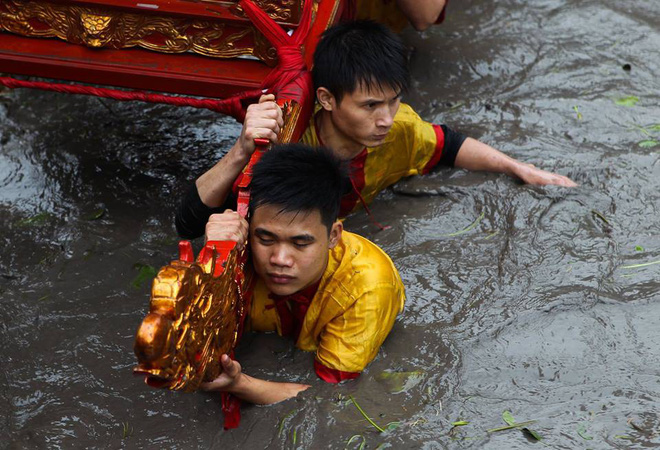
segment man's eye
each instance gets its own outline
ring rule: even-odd
[[[301,249],[306,247],[310,245],[312,243],[306,242],[294,242],[294,246],[297,248]]]
[[[270,239],[259,238],[259,243],[263,245],[269,245],[273,244],[274,240]]]

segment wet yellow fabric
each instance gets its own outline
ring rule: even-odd
[[[367,149],[368,153],[364,166],[364,187],[361,191],[361,195],[367,203],[371,202],[380,191],[393,184],[405,177],[420,174],[437,152],[441,152],[443,143],[438,149],[436,133],[432,124],[424,121],[409,105],[402,103],[394,119],[393,125],[385,140],[381,145]],[[313,146],[320,146],[313,116],[308,127],[301,138],[301,142]],[[316,113],[321,108],[317,105]],[[355,209],[360,207],[359,202]]]
[[[344,231],[340,243],[330,251],[329,261],[318,288],[306,314],[296,346],[304,351],[316,351],[316,359],[326,367],[346,372],[361,372],[373,359],[392,328],[396,317],[403,309],[405,298],[404,286],[397,271],[389,257],[378,247],[363,237]],[[281,334],[280,320],[275,308],[267,309],[267,305],[274,304],[263,282],[258,280],[253,295],[250,317],[251,328],[255,331],[276,331]]]
[[[357,0],[357,4],[356,19],[371,19],[386,25],[395,32],[399,32],[405,28],[409,23],[406,17],[396,4],[395,0]]]

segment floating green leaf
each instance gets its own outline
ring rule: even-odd
[[[577,432],[579,436],[586,440],[593,440],[593,436],[591,436],[587,434],[587,430],[585,424],[582,423],[578,425]]]
[[[600,219],[605,223],[608,225],[610,225],[610,223],[607,219],[603,214],[596,210],[591,210],[591,212],[594,216],[599,218]]]
[[[89,221],[97,220],[101,218],[105,215],[107,209],[103,208],[99,208],[90,214],[85,217],[86,220],[91,220]]]
[[[657,264],[660,264],[660,260],[656,261],[646,263],[630,265],[623,266],[620,268],[625,269],[629,269],[645,267]]]
[[[278,434],[278,437],[281,437],[284,427],[286,420],[288,419],[295,414],[298,410],[296,409],[294,409],[285,416],[283,418],[280,423]]]
[[[527,421],[518,423],[514,423],[510,425],[502,427],[495,428],[487,430],[486,429],[487,433],[491,433],[503,431],[512,429],[525,427],[525,426],[533,424],[537,422],[536,420],[529,420],[531,421]]]
[[[386,431],[386,430],[377,425],[364,411],[356,401],[351,394],[349,397],[352,402],[356,407],[364,418],[375,428],[381,433]]]
[[[447,234],[443,234],[440,236],[447,237],[452,237],[464,234],[471,230],[475,228],[484,217],[486,212],[482,212],[478,218],[471,224],[467,227],[462,230],[452,233]]]
[[[126,422],[122,422],[122,439],[125,439],[129,437],[133,434],[133,427],[128,424],[130,423]]]
[[[576,112],[577,120],[582,120],[583,118],[583,116],[579,110],[578,106],[576,104],[574,107],[573,105],[573,110]]]
[[[361,438],[362,440],[360,444],[357,448],[358,450],[362,450],[364,449],[366,444],[366,440],[364,436],[362,435],[353,435],[347,442],[345,448],[345,450],[347,450],[352,442]]]
[[[389,423],[385,426],[385,430],[387,431],[391,431],[399,427],[401,423],[397,421],[394,421]]]
[[[655,124],[648,126],[647,129],[654,131],[660,131],[660,124]]]
[[[389,393],[399,393],[406,392],[419,384],[425,378],[426,374],[424,371],[396,372],[383,371],[375,377],[377,381],[384,385]]]
[[[17,224],[20,227],[31,226],[35,226],[42,225],[50,221],[54,217],[51,213],[45,212],[40,213],[28,218],[18,221]]]
[[[632,437],[628,435],[615,435],[614,438],[616,439],[633,440],[633,437]]]
[[[145,281],[152,280],[157,274],[157,270],[153,266],[139,263],[134,264],[134,268],[139,270],[138,274],[133,280],[131,284],[134,288],[138,289],[141,288]]]
[[[505,423],[509,424],[507,425],[511,425],[515,424],[515,420],[510,411],[505,411],[502,413],[502,417]]]
[[[452,426],[456,427],[465,426],[469,424],[469,422],[468,421],[460,420],[458,421],[452,422]]]
[[[542,436],[538,433],[537,432],[526,427],[522,428],[522,432],[528,437],[537,441],[541,441],[542,440]]]
[[[657,140],[649,139],[650,140],[646,140],[638,142],[638,146],[641,148],[652,148],[657,146],[660,145],[660,144]]]
[[[644,248],[641,246],[637,245],[636,247],[635,245],[635,251],[642,252],[644,251]]]
[[[639,102],[639,98],[635,96],[628,96],[626,97],[620,98],[616,100],[615,101],[616,104],[620,106],[631,107],[635,105]]]

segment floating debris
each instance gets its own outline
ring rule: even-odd
[[[441,236],[446,237],[452,237],[464,234],[475,228],[485,216],[485,212],[482,212],[478,218],[471,224],[467,227],[462,230],[453,233],[445,234],[441,234]]]
[[[615,104],[620,106],[631,107],[635,106],[639,101],[639,98],[635,96],[628,96],[626,97],[620,98],[616,100],[615,99]]]

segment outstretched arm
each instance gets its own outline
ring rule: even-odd
[[[296,396],[311,386],[295,383],[285,383],[268,381],[255,378],[242,373],[241,366],[237,361],[233,361],[228,355],[222,355],[221,362],[223,373],[217,378],[210,382],[201,384],[202,389],[209,391],[217,391],[230,393],[243,400],[257,404],[270,404],[277,403]]]
[[[233,183],[248,162],[255,149],[254,138],[265,138],[277,143],[277,135],[283,125],[282,111],[276,103],[274,95],[264,95],[260,99],[258,104],[253,104],[248,107],[241,135],[226,155],[214,166],[196,180],[196,186],[201,200],[209,208],[219,207],[223,204],[232,187]]]
[[[446,0],[397,0],[397,4],[416,30],[422,31],[435,24],[444,8],[446,4]]]
[[[471,138],[467,138],[462,145],[459,150],[454,163],[455,167],[478,171],[486,171],[504,173],[520,179],[525,183],[539,185],[556,185],[570,187],[578,186],[570,179],[564,176],[539,169],[532,165],[523,163],[502,153],[488,145]]]

